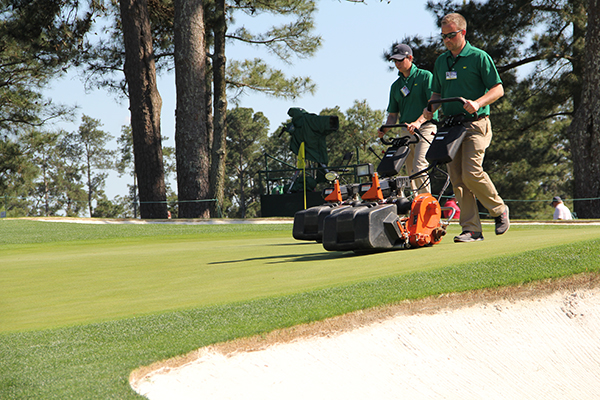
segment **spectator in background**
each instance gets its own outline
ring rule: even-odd
[[[570,211],[566,205],[562,201],[561,197],[555,196],[552,200],[551,204],[555,209],[553,217],[554,220],[572,220],[572,215]]]

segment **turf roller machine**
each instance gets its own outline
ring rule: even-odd
[[[399,197],[394,194],[403,193],[404,188],[410,185],[408,177],[395,176],[400,170],[410,150],[408,144],[418,141],[418,137],[405,136],[388,141],[382,139],[383,143],[389,146],[375,173],[372,164],[365,164],[357,166],[356,174],[359,178],[368,177],[371,182],[341,185],[337,175],[333,170],[325,176],[334,186],[323,190],[325,204],[296,212],[294,219],[293,236],[299,240],[312,240],[323,242],[325,220],[328,216],[332,218],[339,213],[344,213],[344,218],[352,218],[348,215],[369,210],[373,213],[372,207],[386,200],[391,204],[396,203],[404,208],[411,203],[404,195]],[[391,125],[388,127],[406,126],[402,125]]]
[[[460,118],[446,119],[434,137],[426,157],[430,164],[428,168],[409,176],[398,176],[410,151],[409,145],[425,139],[416,129],[415,135],[398,137],[391,140],[381,139],[382,143],[388,147],[375,172],[372,164],[358,165],[356,172],[357,176],[370,178],[370,182],[341,185],[335,173],[331,172],[328,177],[334,186],[323,191],[324,204],[296,212],[294,217],[293,234],[295,239],[321,242],[327,251],[353,251],[359,253],[413,248],[434,245],[441,241],[454,214],[454,209],[440,206],[439,200],[450,183],[448,174],[438,167],[452,160],[461,143],[466,131]],[[436,173],[445,176],[445,183],[437,198],[429,193],[418,194],[418,189],[412,190],[410,181],[426,175],[428,182]],[[465,102],[461,97],[432,101],[427,105],[430,110],[432,104],[454,101]],[[406,127],[406,124],[382,125],[383,128]],[[442,210],[447,210],[451,213],[446,220],[442,220]]]

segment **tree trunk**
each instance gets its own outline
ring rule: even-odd
[[[589,0],[585,49],[581,98],[568,131],[573,160],[574,186],[574,199],[581,199],[574,202],[574,209],[579,218],[600,218],[600,93],[598,89],[600,85],[600,0]]]
[[[246,208],[245,185],[245,181],[244,166],[243,168],[244,162],[243,157],[244,156],[240,155],[239,162],[239,184],[240,198],[239,196],[240,204],[240,214],[241,218],[246,219]]]
[[[185,218],[206,218],[210,216],[209,209],[210,203],[198,201],[207,199],[209,194],[209,168],[210,164],[209,143],[206,121],[206,97],[205,93],[206,65],[204,16],[202,0],[175,0],[174,30],[176,90],[177,98],[175,143],[176,147],[177,176],[179,207],[179,216]]]
[[[160,128],[160,117],[162,101],[157,88],[154,56],[152,46],[152,39],[147,0],[121,0],[120,4],[123,34],[125,49],[125,64],[124,69],[129,93],[135,169],[138,179],[141,218],[147,219],[160,218],[167,218],[166,190],[164,178]]]
[[[571,47],[571,57],[568,59],[572,68],[572,76],[573,80],[569,86],[569,90],[572,96],[573,102],[573,108],[574,112],[579,108],[582,98],[582,89],[585,64],[585,48],[579,45],[585,41],[586,31],[586,0],[570,0],[570,5],[573,10],[573,15],[579,16],[573,19],[572,33],[573,43]]]
[[[89,152],[86,145],[86,174],[87,180],[88,194],[88,206],[89,216],[91,219],[93,212],[92,206],[93,194],[92,182],[91,173],[91,164],[89,156]]]
[[[213,71],[214,97],[214,128],[212,145],[211,150],[211,167],[210,174],[211,178],[210,193],[212,197],[218,201],[213,206],[211,214],[216,217],[218,211],[216,207],[222,207],[224,195],[226,150],[226,119],[227,105],[225,68],[226,68],[225,45],[226,24],[225,13],[225,0],[217,0],[215,12]]]

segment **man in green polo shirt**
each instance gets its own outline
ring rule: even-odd
[[[492,133],[489,116],[491,104],[504,95],[502,83],[491,57],[485,52],[470,45],[465,39],[467,24],[462,14],[453,13],[445,16],[441,22],[442,38],[448,51],[439,56],[434,65],[431,100],[454,97],[462,97],[465,101],[464,105],[457,102],[443,103],[442,108],[445,115],[467,114],[473,120],[464,124],[467,130],[464,140],[455,157],[448,165],[448,170],[456,198],[461,210],[459,221],[463,232],[454,238],[455,242],[469,242],[483,240],[482,227],[478,212],[477,199],[495,219],[495,233],[499,235],[505,233],[509,228],[509,210],[498,193],[493,183],[483,168],[484,152],[491,143]],[[432,113],[424,109],[424,117],[432,119]]]
[[[431,95],[431,82],[432,76],[431,72],[417,68],[413,63],[413,54],[411,48],[404,44],[398,44],[394,48],[390,59],[393,60],[398,71],[398,78],[391,86],[388,106],[387,110],[388,114],[386,124],[406,123],[408,127],[406,131],[414,135],[414,129],[419,129],[419,131],[428,141],[421,139],[415,144],[411,144],[409,153],[405,164],[409,175],[426,169],[429,165],[425,157],[431,141],[437,130],[436,126],[432,122],[428,122],[422,114],[423,109],[426,105]],[[427,176],[422,176],[411,181],[412,189],[420,193],[430,193],[430,185]],[[382,138],[389,128],[378,131],[378,136]]]

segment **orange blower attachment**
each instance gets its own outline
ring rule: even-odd
[[[441,207],[439,203],[431,194],[427,193],[420,195],[414,199],[410,214],[406,226],[409,233],[409,241],[412,247],[420,247],[439,243],[446,232],[444,227],[440,224],[441,218]]]

